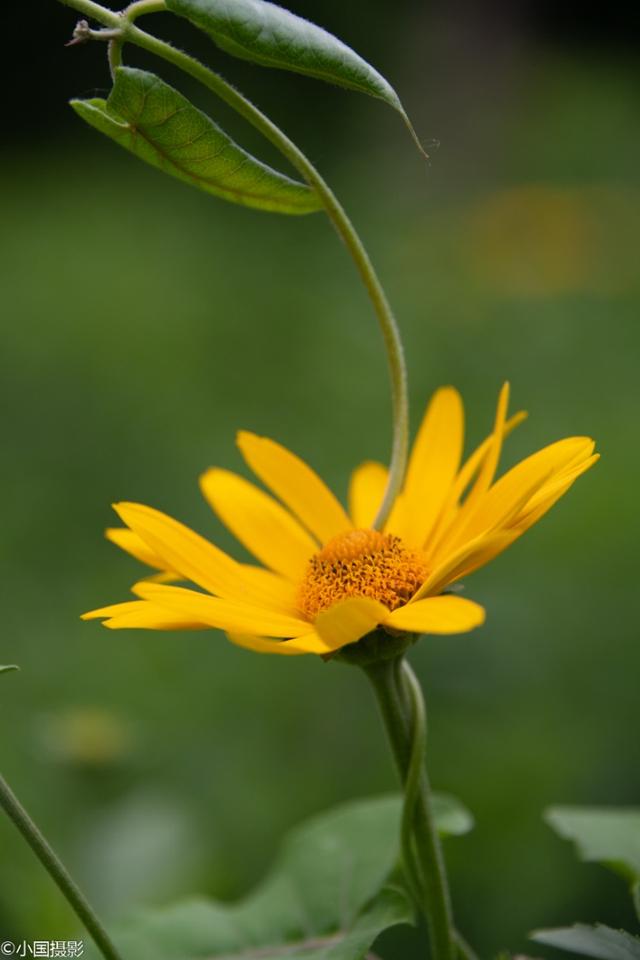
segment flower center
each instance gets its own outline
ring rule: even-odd
[[[428,572],[423,554],[407,548],[397,536],[366,529],[357,529],[333,538],[311,558],[299,591],[298,602],[301,612],[311,621],[321,611],[346,598],[365,597],[381,601],[390,611],[405,604],[425,580]]]

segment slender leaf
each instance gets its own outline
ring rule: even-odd
[[[600,924],[593,926],[578,924],[571,927],[535,931],[531,936],[534,941],[561,949],[587,957],[593,957],[599,960],[640,960],[640,939],[624,931],[616,930]]]
[[[200,189],[241,205],[287,214],[300,214],[312,212],[320,208],[318,197],[309,187],[277,172],[254,158],[237,145],[208,117],[189,102],[184,96],[153,74],[137,69],[118,67],[115,82],[108,99],[72,100],[71,104],[75,111],[91,125],[148,163]]]
[[[640,808],[591,807],[572,807],[556,806],[546,811],[545,820],[560,836],[575,843],[579,854],[583,860],[603,863],[624,876],[632,885],[640,882]]]
[[[404,892],[388,885],[388,878],[397,863],[401,799],[391,796],[348,804],[309,821],[290,835],[266,880],[245,900],[232,905],[196,900],[160,909],[140,911],[114,935],[123,956],[131,960],[250,960],[361,960],[379,934],[394,924],[412,922],[412,910]]]
[[[0,674],[6,672],[15,671],[19,670],[19,666],[13,664],[11,665],[0,665]]]
[[[167,0],[168,9],[186,18],[209,35],[216,45],[228,53],[264,66],[278,68],[303,74],[379,98],[399,112],[402,116],[417,144],[422,149],[396,92],[384,77],[346,44],[322,28],[275,4],[261,0]]]

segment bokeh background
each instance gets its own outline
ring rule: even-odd
[[[357,672],[312,658],[265,658],[231,647],[220,634],[111,633],[77,619],[81,610],[123,598],[141,568],[100,538],[115,499],[141,500],[165,510],[232,547],[197,492],[197,475],[210,464],[243,470],[232,440],[238,426],[276,437],[308,459],[343,494],[356,461],[387,457],[390,431],[386,369],[380,338],[355,272],[323,216],[287,219],[228,206],[150,170],[81,124],[65,104],[69,96],[107,92],[109,82],[101,46],[65,49],[76,15],[50,0],[25,34],[24,9],[3,11],[4,29],[24,61],[3,108],[1,267],[3,451],[3,622],[0,662],[18,662],[23,672],[1,678],[1,768],[106,917],[118,917],[129,904],[161,903],[198,892],[227,899],[241,895],[261,876],[287,827],[333,803],[394,788],[395,779],[371,695]],[[637,238],[640,213],[640,84],[635,7],[590,11],[546,3],[292,1],[290,7],[341,35],[393,80],[425,141],[440,140],[426,170],[397,118],[380,103],[308,80],[232,61],[185,25],[154,17],[156,31],[190,47],[239,86],[305,147],[352,213],[385,282],[405,335],[415,425],[432,389],[454,382],[466,396],[470,444],[488,432],[499,385],[509,377],[516,407],[531,410],[530,420],[508,441],[507,463],[564,434],[589,433],[597,437],[603,460],[537,528],[467,586],[489,611],[486,627],[469,636],[425,639],[411,656],[427,692],[430,715],[430,768],[434,784],[463,798],[478,819],[474,833],[446,844],[459,923],[484,956],[502,947],[527,950],[526,932],[535,926],[594,920],[634,927],[622,884],[597,866],[582,866],[541,821],[550,803],[634,804],[640,799],[638,592],[637,588],[639,443]],[[73,916],[9,823],[0,823],[0,938],[64,939],[77,930]],[[152,67],[195,97],[244,145],[277,164],[272,150],[228,111],[165,67],[129,50],[128,63]],[[390,960],[421,956],[415,932],[389,933],[379,951]]]

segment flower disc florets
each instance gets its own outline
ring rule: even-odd
[[[391,611],[406,603],[426,579],[428,570],[423,556],[418,552],[407,548],[398,536],[369,529],[357,529],[335,537],[310,559],[298,596],[298,605],[301,612],[312,621],[320,612],[347,598],[362,597],[378,600]]]

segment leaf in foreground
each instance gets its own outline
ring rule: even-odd
[[[536,931],[530,936],[534,941],[561,949],[587,957],[593,957],[599,960],[640,960],[640,939],[624,931],[616,930],[600,924],[593,926],[578,924],[571,927]]]
[[[146,162],[197,188],[235,203],[264,210],[288,214],[304,214],[318,210],[321,205],[316,193],[308,187],[274,170],[253,157],[236,144],[210,119],[180,93],[153,74],[137,69],[119,66],[109,99],[71,100],[71,106],[88,123]]]
[[[397,866],[402,799],[396,795],[349,803],[306,822],[289,835],[270,873],[260,886],[244,900],[233,904],[197,900],[137,913],[115,933],[123,956],[136,960],[272,960],[361,960],[381,932],[393,925],[412,922],[412,909],[404,892],[389,885],[389,878]],[[459,830],[463,826],[460,811],[465,809],[451,798],[441,798],[437,805],[437,819],[451,832],[452,826]]]
[[[582,860],[602,863],[622,874],[632,885],[640,882],[640,808],[574,807],[555,806],[546,811],[545,820],[560,836],[574,842]]]
[[[14,671],[18,671],[19,667],[14,664],[9,665],[0,665],[0,674],[6,672]]]
[[[265,66],[297,72],[381,99],[400,113],[417,143],[417,137],[397,94],[388,81],[366,61],[346,44],[319,26],[275,4],[261,0],[167,0],[167,7],[176,14],[186,18],[209,35],[216,45],[231,55]]]

